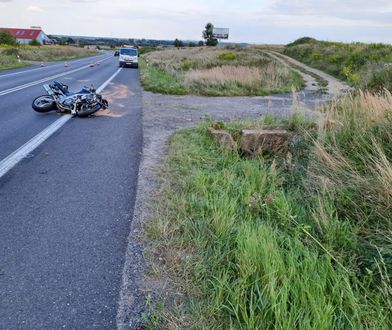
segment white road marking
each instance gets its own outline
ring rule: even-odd
[[[97,88],[96,92],[99,93],[113,80],[115,76],[117,76],[119,72],[120,72],[122,68],[119,68],[114,74],[99,87]]]
[[[54,122],[23,145],[0,162],[0,178],[6,174],[10,170],[23,159],[46,140],[73,117],[70,115],[64,115]],[[100,93],[118,74],[122,68],[119,68],[116,72],[99,87],[97,89],[97,93]]]
[[[89,64],[79,68],[69,71],[64,72],[59,74],[48,77],[32,82],[28,83],[18,86],[2,91],[0,91],[0,96],[6,95],[14,92],[28,88],[41,83],[61,77],[70,74],[83,70],[91,66]],[[103,62],[107,60],[112,57],[107,57],[99,62]]]
[[[29,73],[34,71],[41,70],[48,68],[52,68],[57,66],[61,66],[64,64],[60,63],[57,63],[52,65],[46,66],[43,68],[41,67],[33,69],[25,70],[11,73],[0,75],[0,79],[1,78],[9,76],[17,75],[25,73]],[[88,58],[84,58],[77,60],[69,61],[70,65],[72,63],[76,63],[86,59]],[[92,59],[97,58],[98,58],[103,55],[99,55],[96,57],[92,57]],[[65,59],[64,61],[60,61],[62,62],[66,62]]]

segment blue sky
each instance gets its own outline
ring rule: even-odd
[[[163,0],[56,0],[37,0],[33,1],[21,0],[0,0],[0,25],[7,27],[25,27],[40,25],[48,34],[60,34],[167,39],[179,38],[196,40],[201,39],[201,32],[206,22],[211,22],[217,27],[230,27],[230,41],[237,42],[266,43],[286,43],[303,36],[310,36],[325,40],[377,42],[392,43],[392,0],[238,0],[201,0],[197,1]]]

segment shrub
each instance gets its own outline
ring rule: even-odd
[[[8,31],[4,30],[0,30],[0,44],[8,45],[12,45],[13,46],[17,45],[17,41],[16,40]]]
[[[2,53],[3,54],[7,56],[15,56],[15,58],[18,54],[18,49],[16,48],[7,48],[3,50]]]
[[[30,46],[41,46],[41,45],[35,38],[33,41],[32,39],[29,43]]]
[[[143,54],[159,50],[156,46],[143,46],[145,47],[140,47],[138,51],[140,53],[138,54]]]
[[[237,55],[233,53],[223,53],[218,56],[219,61],[220,60],[227,61],[231,61],[237,59]]]
[[[309,37],[303,37],[296,40],[292,43],[291,43],[286,46],[292,46],[304,44],[312,44],[317,43],[317,40],[313,38]]]

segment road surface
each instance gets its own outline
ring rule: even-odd
[[[51,64],[43,68],[34,67],[0,72],[0,167],[2,161],[45,129],[62,117],[55,113],[39,114],[32,111],[31,104],[34,97],[44,94],[42,84],[55,78],[69,85],[70,90],[77,90],[83,85],[99,87],[104,83],[108,83],[102,94],[109,99],[110,109],[90,118],[71,118],[58,130],[0,178],[0,329],[56,329],[60,328],[81,329],[111,329],[116,327],[116,314],[125,253],[137,182],[137,178],[142,142],[142,109],[138,70],[126,68],[119,70],[117,59],[110,54],[104,54],[97,57],[70,62],[68,68],[64,68],[64,62]],[[90,63],[98,61],[100,65],[90,67]]]

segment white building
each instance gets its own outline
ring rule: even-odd
[[[17,42],[21,44],[27,44],[32,41],[35,40],[39,42],[41,44],[51,44],[52,40],[48,38],[48,37],[43,31],[40,27],[32,27],[28,29],[18,28],[0,28],[0,30],[4,30],[9,32],[12,36],[16,38]]]

